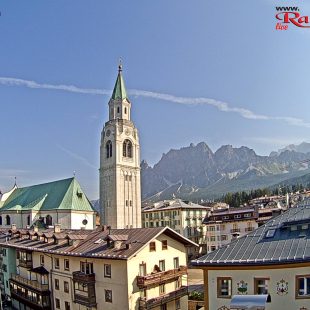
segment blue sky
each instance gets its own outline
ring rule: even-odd
[[[90,198],[97,198],[100,132],[107,117],[107,103],[116,78],[119,56],[123,59],[125,84],[131,92],[132,116],[140,132],[142,158],[154,165],[168,149],[205,141],[214,151],[223,144],[246,145],[252,148],[259,154],[267,154],[290,143],[309,141],[310,115],[309,101],[310,29],[290,25],[288,31],[275,31],[275,5],[298,5],[303,15],[310,15],[310,1],[249,0],[185,1],[180,0],[134,1],[75,1],[3,0],[0,4],[0,115],[0,189],[8,191],[17,175],[19,187],[71,176],[76,170],[76,176]]]

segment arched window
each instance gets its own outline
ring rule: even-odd
[[[6,218],[6,225],[11,225],[11,220],[9,215],[7,215]]]
[[[109,139],[109,141],[107,141],[106,146],[106,157],[108,158],[112,157],[112,143]]]
[[[117,107],[117,113],[120,113],[120,107]]]
[[[27,225],[30,225],[30,215],[28,215],[27,218]]]
[[[0,225],[2,225],[2,216],[0,216]]]
[[[125,106],[124,111],[124,113],[127,114],[127,108]]]
[[[132,158],[132,144],[130,140],[126,139],[123,143],[123,156],[126,157]]]
[[[52,217],[49,215],[47,215],[46,218],[46,224],[47,226],[51,226],[52,224]]]

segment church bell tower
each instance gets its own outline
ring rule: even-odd
[[[109,120],[106,122],[101,135],[100,158],[100,210],[101,224],[111,226],[111,228],[141,228],[141,195],[140,172],[140,149],[138,131],[131,120],[131,103],[127,95],[122,74],[122,65],[120,64],[118,70],[118,74],[112,95],[108,104],[109,108]]]

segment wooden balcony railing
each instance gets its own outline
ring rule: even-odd
[[[11,278],[10,280],[19,284],[25,285],[32,288],[43,292],[44,291],[48,291],[49,289],[49,285],[47,284],[42,284],[39,282],[35,280],[31,280],[24,278],[19,275],[15,274],[11,274]]]
[[[187,266],[180,266],[179,268],[161,272],[158,272],[144,276],[137,276],[137,287],[142,288],[150,285],[162,283],[173,279],[188,273],[187,272]]]
[[[80,271],[76,271],[72,273],[73,277],[73,281],[77,282],[90,283],[94,283],[95,281],[95,273],[87,274],[84,273]]]
[[[33,264],[32,260],[23,260],[19,259],[19,266],[21,267],[28,268],[32,268]]]
[[[182,287],[177,290],[155,298],[150,299],[142,298],[139,299],[139,310],[145,310],[152,309],[161,305],[172,301],[178,298],[180,298],[187,295],[188,291],[187,287]]]
[[[77,303],[78,303],[90,308],[92,307],[96,307],[97,303],[96,302],[96,298],[95,296],[91,297],[85,296],[75,293],[74,296],[74,302]]]

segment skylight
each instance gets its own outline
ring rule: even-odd
[[[269,229],[267,232],[265,237],[267,238],[271,238],[274,237],[276,230],[277,229]]]

